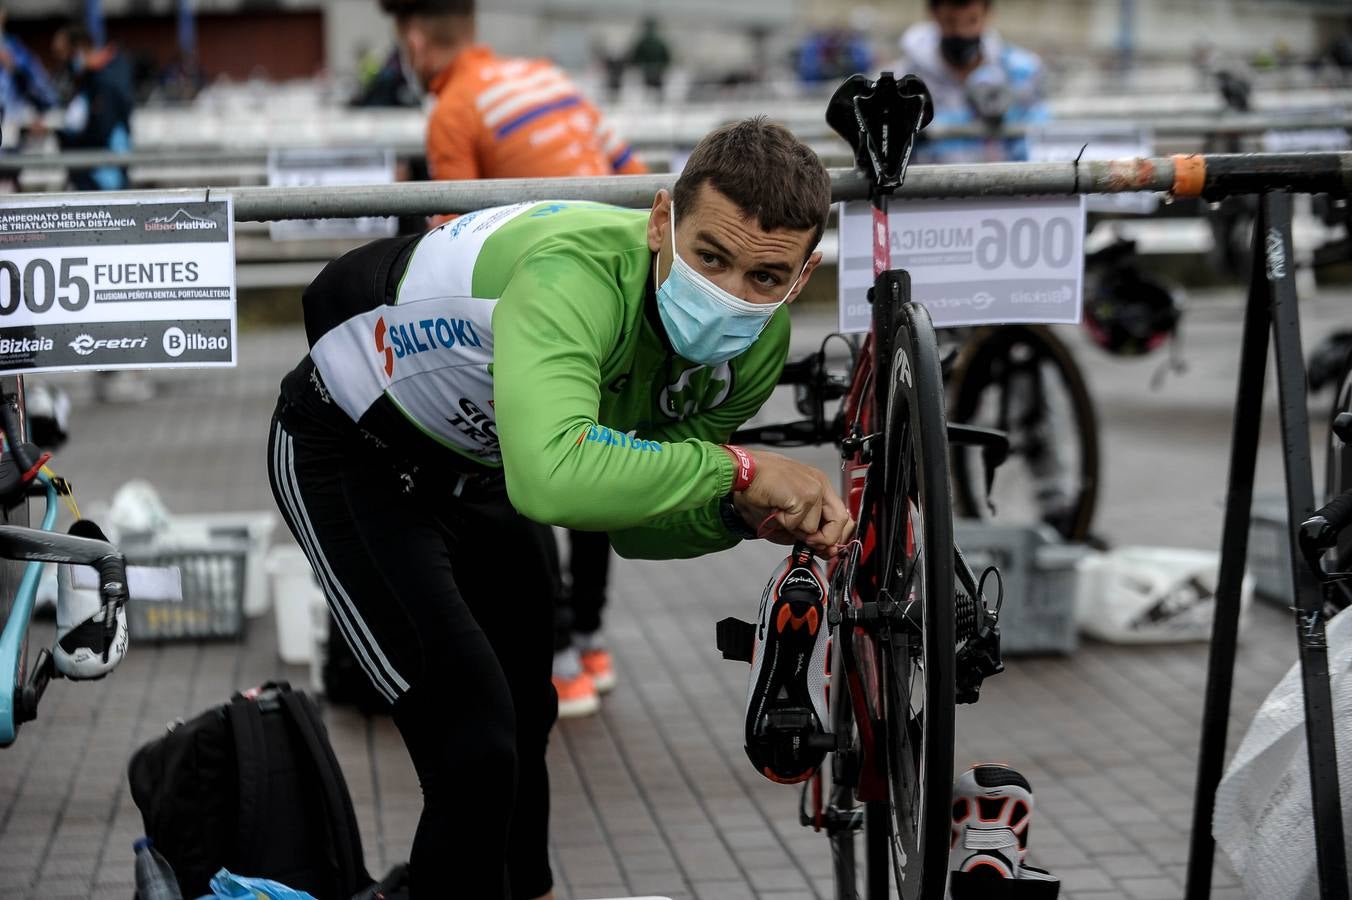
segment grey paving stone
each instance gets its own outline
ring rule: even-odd
[[[695,895],[700,900],[757,900],[759,895],[744,881],[726,881],[704,882],[698,881],[693,883]]]
[[[1144,854],[1124,854],[1122,855],[1101,855],[1094,858],[1094,863],[1106,874],[1116,879],[1145,878],[1160,876],[1166,873],[1151,859]]]
[[[1064,889],[1072,892],[1116,890],[1117,886],[1112,878],[1099,869],[1085,868],[1063,868],[1055,873],[1061,880]]]
[[[1183,888],[1172,879],[1161,877],[1155,878],[1124,878],[1119,881],[1119,885],[1126,894],[1134,900],[1174,900],[1183,896]]]

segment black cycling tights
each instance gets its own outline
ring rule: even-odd
[[[482,484],[453,497],[452,487],[394,467],[347,423],[347,428],[302,415],[282,401],[271,430],[269,472],[279,507],[319,578],[340,633],[374,684],[393,704],[393,715],[420,780],[424,803],[410,858],[411,897],[534,898],[553,885],[546,852],[549,790],[545,759],[546,740],[558,709],[551,676],[555,554],[551,532],[514,512],[501,488]]]

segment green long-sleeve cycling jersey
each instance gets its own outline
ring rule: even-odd
[[[464,216],[425,234],[408,254],[392,297],[361,290],[339,302],[306,306],[312,357],[336,403],[359,424],[375,407],[392,408],[416,427],[415,438],[456,457],[447,462],[502,468],[511,502],[536,521],[609,533],[621,555],[650,558],[692,557],[736,543],[719,515],[719,501],[733,486],[733,462],[719,445],[762,406],[777,382],[788,349],[788,311],[780,309],[749,351],[713,368],[683,360],[671,350],[656,311],[652,282],[653,256],[646,242],[647,213],[594,204],[562,201],[493,208]]]

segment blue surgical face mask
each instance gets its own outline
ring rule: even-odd
[[[777,310],[794,291],[806,268],[806,263],[784,298],[774,303],[752,303],[728,293],[697,272],[677,254],[675,243],[675,217],[673,204],[670,223],[673,263],[667,278],[656,288],[658,311],[674,350],[684,359],[705,365],[717,365],[741,354],[751,346]],[[654,281],[658,277],[654,265]]]

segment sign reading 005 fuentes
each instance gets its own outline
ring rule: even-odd
[[[913,298],[927,307],[937,327],[1023,322],[1077,323],[1082,305],[1084,209],[1083,197],[1065,198],[894,203],[889,215],[891,266],[909,271]],[[846,203],[840,218],[840,329],[845,332],[867,332],[871,316],[867,293],[873,282],[872,256],[873,224],[868,204]]]
[[[0,204],[0,372],[66,371],[70,370],[235,365],[236,326],[233,216],[231,199],[200,201],[168,196],[113,202],[91,194],[89,200],[56,204],[18,199]]]

